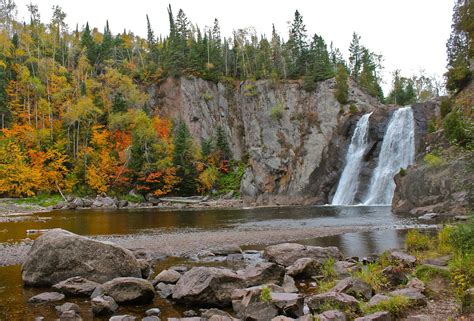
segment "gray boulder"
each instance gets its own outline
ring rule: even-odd
[[[262,285],[243,289],[239,289],[233,290],[231,294],[232,306],[235,312],[240,312],[244,308],[253,303],[260,301],[261,294],[264,288],[267,288],[270,292],[274,292],[276,293],[280,292],[284,292],[283,288],[277,285],[273,284],[268,284],[264,286]]]
[[[109,318],[109,321],[135,321],[136,319],[136,317],[128,315],[119,315],[117,316],[111,316],[113,317]]]
[[[336,261],[334,265],[334,269],[336,273],[338,279],[341,279],[346,278],[351,276],[351,273],[360,270],[360,265],[354,262],[344,261]]]
[[[239,318],[248,321],[267,321],[272,319],[278,315],[278,311],[274,305],[270,303],[266,302],[256,302],[249,305],[242,310],[239,314]]]
[[[389,293],[387,294],[390,296],[401,296],[405,297],[413,304],[422,306],[426,305],[428,300],[427,299],[419,290],[412,288],[403,288],[405,289],[396,290]]]
[[[114,314],[113,313],[119,308],[117,304],[113,298],[108,296],[96,296],[98,297],[94,297],[91,301],[91,305],[93,314],[97,316]]]
[[[338,292],[347,294],[359,299],[365,300],[369,300],[372,296],[373,290],[371,286],[365,282],[359,279],[350,277],[342,280],[337,283],[330,291],[333,292]]]
[[[295,280],[290,276],[285,274],[282,286],[284,290],[284,292],[289,293],[296,293],[298,292],[298,288],[296,287]]]
[[[59,321],[81,321],[83,320],[79,313],[75,311],[71,310],[66,311],[62,312],[59,318]]]
[[[342,311],[336,310],[327,310],[329,311],[325,311],[317,315],[317,320],[322,321],[344,321],[348,320],[346,316]]]
[[[178,282],[178,281],[181,277],[181,275],[179,272],[172,270],[163,270],[155,277],[152,283],[157,284],[161,282],[166,283],[170,283],[174,284]]]
[[[42,235],[34,242],[22,267],[22,277],[25,285],[32,286],[50,286],[72,277],[79,276],[92,281],[102,283],[117,277],[126,276],[141,277],[139,264],[131,252],[119,246],[109,243],[96,241],[61,229],[53,229]]]
[[[354,321],[392,321],[392,318],[390,313],[386,311],[380,311],[375,313],[361,317],[355,319]]]
[[[410,255],[402,251],[396,250],[394,250],[389,252],[389,258],[390,260],[399,262],[403,264],[404,266],[408,267],[412,267],[415,265],[416,261],[416,257],[412,255]]]
[[[157,308],[153,308],[146,310],[145,313],[146,316],[160,316],[161,314],[161,309]]]
[[[376,294],[371,298],[367,304],[369,307],[372,306],[377,305],[380,303],[385,302],[390,300],[390,297],[382,294]]]
[[[151,283],[143,279],[139,278],[127,277],[117,278],[103,284],[102,288],[105,294],[106,295],[111,297],[119,304],[132,304],[147,303],[152,301],[155,295],[155,291]]]
[[[80,313],[81,312],[79,307],[78,305],[74,303],[67,302],[63,304],[55,307],[56,311],[61,314],[62,313],[68,311],[74,311],[78,313]]]
[[[327,292],[321,294],[310,296],[307,300],[307,304],[311,312],[316,313],[325,312],[320,310],[322,306],[329,305],[337,306],[343,309],[351,309],[355,311],[359,311],[359,303],[355,297],[343,293],[335,292]]]
[[[90,281],[82,277],[76,276],[60,282],[52,286],[54,287],[52,288],[68,296],[90,296],[93,292],[100,284],[96,282]]]
[[[61,301],[65,299],[65,295],[61,293],[55,292],[46,292],[39,294],[32,297],[27,301],[30,303],[39,304],[44,303]]]
[[[245,282],[237,274],[230,270],[221,268],[207,267],[194,267],[184,274],[177,283],[173,293],[173,299],[188,303],[196,303],[213,305],[218,306],[227,306],[231,304],[231,292],[236,289],[245,287]]]
[[[245,282],[247,287],[263,284],[273,283],[274,284],[281,285],[283,281],[285,273],[285,269],[281,266],[273,263],[267,262],[263,262],[255,265],[251,265],[242,270],[237,271],[237,273]]]
[[[271,303],[277,308],[279,313],[289,317],[299,317],[303,315],[304,298],[300,295],[295,293],[271,293]]]
[[[143,318],[142,321],[161,321],[161,319],[157,316],[147,316]]]
[[[141,277],[144,279],[148,279],[149,277],[152,273],[152,271],[150,263],[145,259],[137,259],[137,261],[139,265],[141,273]]]
[[[162,283],[158,283],[155,287],[156,292],[158,293],[160,297],[165,299],[171,297],[173,293],[175,286],[174,284],[170,284],[164,283],[160,282]]]
[[[311,258],[300,258],[293,264],[287,268],[287,274],[293,277],[300,278],[310,278],[319,274],[321,270],[321,262],[315,259]]]
[[[342,254],[337,247],[329,247],[307,246],[295,243],[285,243],[281,244],[269,246],[264,250],[264,257],[270,261],[282,265],[286,267],[290,266],[295,263],[298,259],[303,258],[311,258],[322,261],[326,259],[332,258],[337,259],[342,259]]]

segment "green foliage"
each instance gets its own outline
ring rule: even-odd
[[[39,194],[36,196],[28,198],[16,199],[12,202],[16,204],[25,205],[37,205],[45,207],[52,206],[53,206],[63,201],[64,201],[61,195],[57,194],[51,194],[53,195],[45,194]]]
[[[335,96],[338,102],[342,105],[346,104],[348,101],[348,73],[346,68],[343,64],[339,63],[337,66],[336,83],[336,87]]]
[[[145,201],[144,197],[142,195],[138,195],[124,194],[125,195],[120,195],[119,194],[118,199],[123,200],[125,200],[129,202],[136,203],[140,203]]]
[[[451,112],[452,108],[452,100],[448,97],[442,97],[440,103],[440,112],[441,118],[444,118]]]
[[[449,271],[445,270],[444,269],[426,265],[418,265],[414,273],[415,276],[419,279],[426,283],[433,279],[437,277],[439,277],[443,278],[447,280],[450,280],[450,275]]]
[[[207,92],[202,93],[202,98],[207,102],[212,101],[214,98],[212,94],[210,92],[206,91]]]
[[[334,279],[337,277],[337,274],[335,270],[335,262],[334,258],[330,258],[325,260],[324,260],[321,265],[321,272],[324,279],[329,279],[327,280]]]
[[[416,93],[414,87],[414,80],[401,76],[399,70],[396,70],[393,75],[393,81],[392,88],[385,102],[404,106],[412,104],[416,99]]]
[[[449,234],[451,243],[454,248],[459,254],[464,255],[474,254],[474,215],[471,214],[471,216],[468,222],[464,224],[458,224],[451,230]]]
[[[435,155],[432,153],[428,153],[423,158],[425,163],[430,167],[438,167],[443,165],[444,163],[444,162],[440,157]]]
[[[470,146],[474,140],[474,122],[470,119],[465,119],[463,115],[459,110],[456,109],[452,111],[445,117],[443,125],[444,125],[444,132],[446,137],[449,141],[453,143],[458,144],[463,147]]]
[[[436,124],[436,120],[435,119],[431,119],[428,123],[428,127],[427,129],[428,133],[432,133],[436,132],[437,128]]]
[[[354,277],[359,279],[369,284],[373,288],[377,291],[386,287],[389,283],[387,277],[383,273],[383,265],[378,263],[371,263],[363,266],[361,270],[355,272]]]
[[[247,83],[242,87],[245,98],[246,97],[252,98],[258,96],[258,91],[256,86],[252,83]]]
[[[399,175],[402,177],[406,176],[407,172],[407,170],[403,168],[400,168]]]
[[[408,298],[403,296],[394,296],[389,298],[389,300],[381,302],[377,304],[372,306],[364,305],[362,308],[364,314],[369,314],[374,313],[380,311],[386,311],[390,312],[391,316],[397,319],[403,317],[407,309],[411,306],[410,302]]]
[[[357,114],[359,111],[356,105],[355,104],[351,104],[349,108],[349,112],[352,114]]]
[[[432,241],[429,236],[415,229],[412,229],[408,231],[406,239],[406,247],[407,251],[412,252],[430,250]]]
[[[260,302],[271,302],[272,298],[271,296],[271,292],[269,288],[265,286],[262,289],[260,296]]]
[[[219,153],[221,160],[228,160],[232,158],[232,153],[223,127],[219,125],[216,130],[215,141],[214,151],[216,151]]]
[[[270,115],[272,119],[278,121],[282,119],[284,110],[283,104],[282,102],[278,102],[276,105],[271,108],[271,110]]]
[[[176,168],[176,174],[180,180],[176,188],[180,195],[194,195],[197,190],[197,171],[194,165],[194,148],[192,138],[187,126],[184,122],[180,122],[177,127],[174,142],[175,150],[174,148],[173,163]]]
[[[233,195],[237,195],[240,188],[241,181],[246,169],[246,164],[240,163],[232,169],[229,173],[220,176],[217,182],[218,190],[218,194],[225,194],[231,191],[237,194]]]

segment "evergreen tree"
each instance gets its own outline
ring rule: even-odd
[[[108,20],[107,19],[106,24],[104,31],[103,38],[99,48],[99,54],[98,52],[99,58],[98,56],[99,63],[103,63],[104,62],[112,57],[113,43],[114,42],[110,29]]]
[[[86,23],[86,26],[82,34],[81,39],[81,47],[86,49],[86,55],[88,59],[90,64],[93,65],[96,63],[97,54],[96,45],[93,38],[92,37],[91,31],[88,23]]]
[[[330,59],[326,44],[323,38],[315,34],[312,41],[311,46],[310,55],[309,55],[311,63],[310,62],[309,70],[311,77],[313,77],[315,81],[320,81],[328,79],[334,76],[334,71]]]
[[[340,62],[337,66],[336,81],[336,87],[335,96],[339,103],[342,104],[346,104],[348,101],[348,73],[346,67],[341,63]]]
[[[306,40],[307,37],[306,32],[306,27],[303,22],[303,18],[297,9],[295,13],[293,21],[290,28],[289,38],[287,44],[286,44],[288,52],[289,58],[289,67],[288,69],[290,77],[296,78],[305,74],[307,65],[307,48],[308,46]]]
[[[6,66],[0,66],[0,130],[9,126],[13,119],[12,118],[12,114],[9,108],[8,107],[8,102],[7,98],[6,89],[7,83]]]
[[[362,65],[362,69],[358,80],[361,87],[366,90],[366,92],[382,101],[383,101],[383,92],[380,83],[381,80],[379,75],[379,71],[381,68],[381,64],[382,56],[374,54],[367,49],[363,47],[363,52],[361,60]]]
[[[232,158],[232,154],[227,139],[224,129],[219,125],[216,130],[215,145],[215,151],[219,152],[221,159],[225,160],[229,160]]]
[[[279,78],[281,77],[286,78],[286,71],[284,67],[282,52],[281,40],[279,35],[276,31],[274,24],[273,23],[272,27],[271,51],[272,55],[271,57],[272,61],[272,78]]]
[[[393,79],[392,88],[386,100],[387,103],[390,103],[404,106],[415,102],[416,98],[416,93],[414,87],[413,80],[401,76],[399,70],[396,70],[393,74]]]
[[[194,158],[193,153],[193,144],[191,135],[186,124],[182,120],[177,126],[174,138],[174,147],[173,163],[176,168],[176,174],[180,181],[177,185],[177,190],[180,195],[192,195],[196,193],[197,189],[197,172],[193,162]]]
[[[349,47],[349,54],[350,52],[349,61],[349,66],[351,75],[357,82],[358,80],[362,65],[362,58],[364,50],[363,46],[359,43],[361,38],[358,34],[354,32],[353,35],[352,40]]]

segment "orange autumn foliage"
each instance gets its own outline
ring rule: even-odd
[[[176,170],[174,167],[170,167],[159,171],[152,172],[138,179],[137,190],[151,193],[156,196],[162,196],[167,194],[171,192],[177,183],[179,183],[179,179],[176,175]]]

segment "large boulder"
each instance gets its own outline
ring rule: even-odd
[[[91,300],[92,313],[97,316],[113,314],[118,308],[117,304],[113,298],[108,296],[97,296]]]
[[[231,293],[233,290],[245,287],[245,281],[232,271],[228,269],[209,267],[194,267],[184,274],[177,283],[174,289],[173,295],[173,299],[188,303],[196,303],[219,306],[227,306],[231,304]]]
[[[276,307],[272,304],[267,302],[255,302],[242,309],[239,314],[239,318],[248,321],[267,321],[272,319],[278,315],[278,311]]]
[[[320,308],[328,305],[332,306],[336,306],[344,310],[349,309],[356,311],[360,310],[359,309],[359,303],[355,297],[343,293],[335,292],[328,292],[316,295],[308,297],[307,302],[308,308],[309,306],[310,311],[318,313],[323,312]]]
[[[371,286],[365,282],[359,279],[350,277],[342,280],[337,283],[330,291],[344,293],[355,297],[359,299],[366,300],[370,300],[373,294],[373,290]]]
[[[64,300],[65,296],[64,294],[56,292],[45,292],[40,294],[39,294],[32,297],[27,301],[30,303],[36,303],[34,304],[42,303],[55,302]]]
[[[264,250],[264,257],[270,261],[287,267],[293,265],[299,258],[310,258],[322,261],[329,258],[342,259],[342,254],[337,247],[329,247],[307,246],[295,243],[283,243],[280,244],[269,246]]]
[[[249,287],[262,284],[266,284],[271,283],[281,285],[283,281],[285,274],[285,269],[281,266],[273,263],[267,262],[262,262],[255,265],[251,265],[242,270],[237,271],[237,274],[246,282],[246,286]]]
[[[36,239],[22,267],[22,277],[25,284],[29,286],[50,286],[72,277],[79,276],[92,281],[102,283],[118,277],[128,276],[135,277],[140,277],[141,275],[139,264],[131,252],[122,247],[109,243],[101,242],[77,235],[62,229],[53,229]]]
[[[181,278],[181,274],[179,272],[172,270],[163,270],[156,276],[152,282],[153,284],[164,283],[170,283],[174,284],[175,283]]]
[[[316,315],[316,320],[321,321],[346,321],[348,320],[344,312],[337,310],[327,310],[329,311],[325,311],[318,315]]]
[[[427,299],[418,289],[412,288],[403,288],[405,289],[401,289],[393,291],[387,294],[390,296],[402,296],[408,299],[412,304],[417,305],[423,306],[427,304],[428,300]]]
[[[155,291],[152,284],[148,281],[140,278],[126,277],[121,278],[117,278],[103,284],[102,287],[104,294],[111,297],[119,304],[128,304],[147,303],[152,301],[155,295]]]
[[[293,277],[304,278],[310,278],[319,274],[321,270],[321,261],[311,258],[301,258],[297,260],[296,259],[295,263],[288,267],[287,268],[287,274]]]
[[[271,302],[278,310],[280,314],[291,317],[299,317],[303,315],[304,299],[301,295],[294,293],[271,293]]]
[[[255,286],[243,289],[236,289],[231,292],[232,307],[236,313],[240,312],[244,308],[251,304],[251,303],[260,302],[261,295],[265,288],[269,290],[269,291],[278,293],[284,292],[283,288],[277,285],[273,284],[268,284],[266,285]]]
[[[68,296],[85,296],[89,297],[93,292],[100,284],[96,282],[90,281],[81,277],[76,276],[60,282],[52,286],[54,287],[52,288]]]
[[[389,312],[385,311],[380,311],[375,313],[361,317],[355,319],[354,321],[392,321],[391,315]]]

